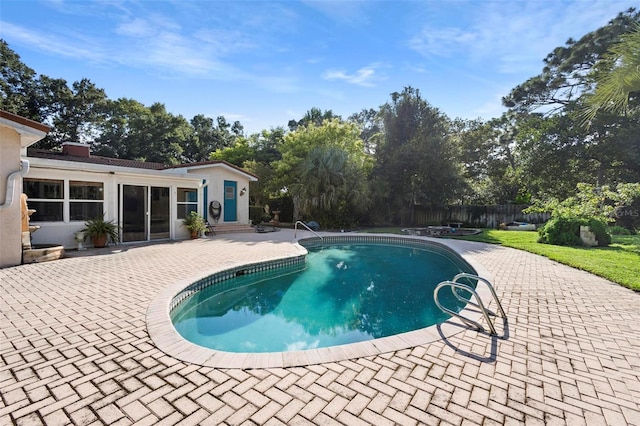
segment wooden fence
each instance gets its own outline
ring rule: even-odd
[[[437,225],[449,222],[461,222],[468,226],[490,228],[496,228],[502,223],[517,221],[540,224],[551,218],[549,213],[542,213],[526,214],[521,211],[529,206],[527,205],[464,205],[462,206],[450,206],[446,208],[436,209],[427,208],[420,206],[415,206],[414,217],[414,221],[416,226]]]

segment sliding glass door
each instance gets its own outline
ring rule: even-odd
[[[150,234],[149,236],[151,240],[162,239],[166,239],[170,238],[170,191],[168,187],[151,187],[151,197],[150,230]]]
[[[168,187],[159,187],[136,185],[121,185],[121,212],[122,242],[144,241],[170,238],[170,191]]]

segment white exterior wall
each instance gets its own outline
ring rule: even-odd
[[[207,175],[209,179],[207,199],[209,203],[214,200],[218,200],[224,208],[224,180],[237,182],[237,221],[234,223],[246,224],[250,224],[249,211],[249,184],[250,180],[257,180],[244,173],[230,167],[220,164],[215,165],[199,167],[190,170],[190,173],[196,173],[200,175]],[[224,223],[224,211],[222,211],[219,223]],[[240,195],[242,188],[246,188],[244,195]]]
[[[0,267],[17,265],[21,263],[22,250],[21,237],[21,225],[20,194],[22,191],[22,182],[20,177],[14,181],[16,186],[13,196],[13,204],[0,210]],[[19,134],[15,130],[2,126],[0,129],[0,204],[4,204],[8,197],[7,189],[8,183],[8,178],[10,174],[20,169],[20,153],[21,147]]]
[[[198,212],[204,216],[208,206],[204,205],[205,193],[208,202],[219,200],[224,207],[224,181],[234,181],[237,185],[237,221],[233,223],[249,224],[249,182],[258,180],[253,176],[223,163],[165,170],[149,170],[89,163],[29,157],[31,168],[25,178],[38,179],[50,179],[63,181],[63,220],[54,222],[44,221],[32,221],[32,225],[41,226],[32,235],[32,244],[62,245],[67,249],[77,248],[75,233],[85,227],[85,221],[71,221],[69,209],[69,181],[101,182],[103,186],[103,208],[106,220],[114,220],[121,226],[122,215],[118,189],[120,185],[167,187],[170,194],[169,239],[189,238],[189,233],[182,225],[182,220],[177,218],[177,188],[189,188],[198,190]],[[19,167],[20,161],[20,143],[18,142],[12,157],[0,151],[0,158],[3,166],[1,175],[5,174],[4,162],[9,159]],[[21,257],[20,210],[17,202],[16,231],[16,240],[19,247],[17,265]],[[1,249],[5,247],[3,230],[9,226],[0,227]],[[244,195],[239,195],[243,188],[246,188]],[[22,180],[18,191],[22,191]],[[223,211],[221,221],[225,220]],[[21,152],[24,158],[25,150]],[[146,215],[150,218],[148,209]]]
[[[112,167],[108,170],[103,166],[98,167],[106,170],[80,170],[81,167],[86,169],[88,165],[84,163],[76,163],[37,159],[33,158],[31,170],[25,178],[64,180],[63,221],[55,222],[33,222],[32,225],[40,225],[40,229],[32,234],[32,244],[53,244],[62,245],[69,250],[77,247],[77,243],[74,238],[74,234],[85,226],[85,221],[69,221],[69,181],[81,181],[102,182],[104,191],[103,205],[105,219],[117,221],[121,214],[118,210],[119,202],[118,185],[127,185],[168,187],[170,195],[170,239],[189,238],[189,233],[182,225],[182,220],[177,218],[177,188],[193,188],[198,189],[198,199],[202,200],[204,196],[202,184],[203,176],[180,175],[157,171],[151,172],[138,171],[126,168],[126,171],[119,171],[117,167]],[[198,210],[202,210],[202,203],[198,202]]]
[[[21,154],[27,147],[44,138],[48,131],[48,127],[4,111],[0,111],[0,236],[0,267],[19,265],[22,260],[22,239],[21,206],[20,195],[22,191],[22,175],[14,175],[11,180],[7,179],[15,172],[19,171],[26,172],[26,163],[25,169],[21,169]],[[11,185],[14,189],[9,193]]]

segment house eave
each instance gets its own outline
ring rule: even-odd
[[[259,180],[257,176],[238,167],[232,164],[225,161],[210,161],[208,162],[204,162],[189,164],[182,164],[180,165],[167,167],[165,170],[178,170],[182,169],[191,170],[198,170],[212,168],[222,168],[236,174],[243,176],[253,183]]]
[[[36,168],[74,171],[79,172],[107,174],[129,176],[141,176],[187,180],[199,180],[208,179],[209,176],[190,173],[169,169],[156,170],[150,169],[144,169],[127,167],[70,161],[38,158],[39,157],[28,157],[31,167]]]

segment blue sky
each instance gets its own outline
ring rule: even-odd
[[[632,1],[604,0],[577,0],[483,1],[479,0],[367,1],[131,1],[3,0],[0,6],[0,37],[37,73],[71,82],[87,77],[112,98],[128,97],[149,105],[157,101],[165,104],[169,112],[189,119],[200,113],[214,118],[222,114],[231,122],[239,119],[248,134],[287,124],[290,119],[299,119],[312,107],[331,110],[344,118],[365,108],[376,108],[388,101],[391,93],[409,85],[419,89],[424,99],[451,117],[491,119],[503,113],[500,100],[512,87],[541,72],[544,57],[571,37],[578,38],[608,22],[620,12],[638,4]]]

